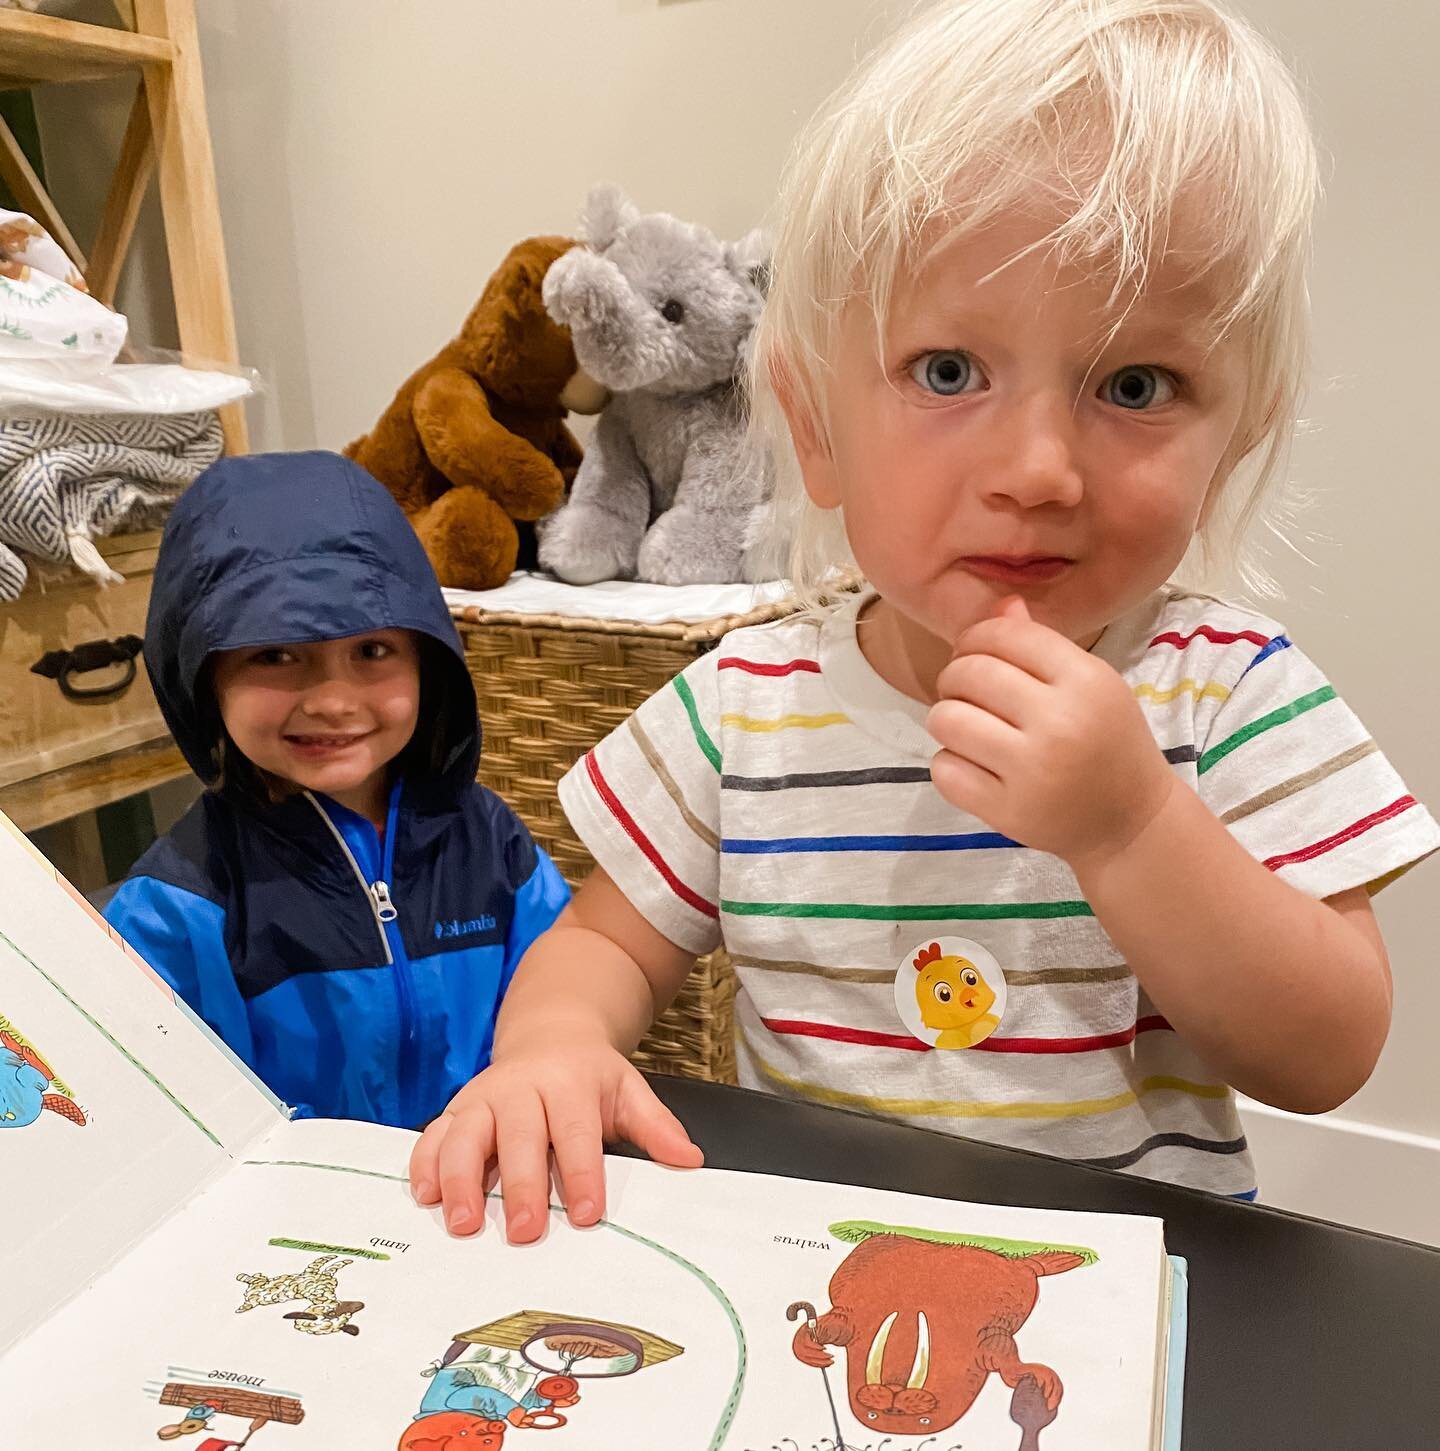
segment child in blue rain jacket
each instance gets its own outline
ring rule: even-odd
[[[512,811],[475,780],[481,742],[474,691],[435,575],[407,521],[386,491],[359,467],[333,454],[303,452],[226,459],[213,466],[183,495],[168,523],[157,564],[145,643],[145,661],[164,716],[189,763],[209,788],[184,818],[142,856],[107,908],[107,919],[283,1101],[302,1113],[420,1127],[489,1061],[497,1007],[522,954],[569,900],[567,886]]]

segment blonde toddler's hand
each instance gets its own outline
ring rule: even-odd
[[[426,1128],[412,1153],[409,1180],[419,1204],[443,1203],[447,1229],[456,1234],[476,1233],[483,1227],[486,1171],[497,1160],[509,1241],[530,1242],[543,1233],[549,1206],[549,1150],[553,1145],[558,1179],[572,1224],[593,1225],[604,1214],[605,1188],[602,1150],[604,1141],[626,1139],[658,1162],[678,1167],[699,1167],[703,1157],[675,1116],[658,1100],[636,1068],[605,1039],[554,1042],[512,1049],[459,1091],[443,1113]]]
[[[932,760],[931,776],[945,799],[1023,844],[1058,855],[1072,866],[1125,849],[1161,810],[1176,782],[1128,685],[1111,666],[1054,630],[1031,619],[1022,599],[1003,600],[993,616],[966,630],[936,684],[940,698],[929,713],[928,730],[943,748]]]

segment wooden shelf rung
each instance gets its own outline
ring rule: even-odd
[[[36,84],[63,83],[100,78],[149,64],[170,65],[174,59],[174,48],[170,40],[111,27],[74,21],[43,14],[4,9],[0,15],[0,86],[14,88]]]
[[[175,743],[168,737],[158,738],[0,787],[0,810],[23,832],[30,832],[187,775],[191,771]]]

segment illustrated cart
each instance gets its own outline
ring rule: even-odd
[[[523,1311],[456,1335],[443,1357],[422,1373],[430,1379],[416,1418],[416,1429],[435,1416],[469,1415],[518,1429],[551,1430],[566,1426],[569,1411],[581,1400],[582,1381],[630,1376],[683,1354],[683,1347],[636,1327],[550,1312]]]

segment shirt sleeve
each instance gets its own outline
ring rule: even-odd
[[[1375,892],[1440,846],[1440,830],[1428,810],[1413,797],[1369,733],[1314,663],[1283,635],[1278,635],[1250,662],[1214,714],[1197,754],[1198,788],[1202,798],[1248,850],[1282,878],[1313,897],[1322,898],[1361,886]]]
[[[559,784],[559,799],[572,826],[590,853],[647,921],[678,947],[701,956],[719,946],[719,803],[721,772],[718,687],[714,652],[709,651],[643,704],[629,719],[578,762]]]

